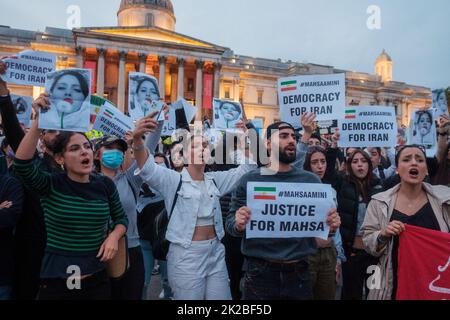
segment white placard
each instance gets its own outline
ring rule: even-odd
[[[338,144],[339,147],[395,147],[397,138],[397,121],[394,107],[380,106],[359,106],[357,107],[348,107],[345,112],[345,118],[339,121],[340,137]]]
[[[243,116],[243,110],[241,104],[237,102],[226,100],[220,100],[213,98],[213,118],[214,116],[213,127],[219,130],[236,131],[236,124],[242,120]]]
[[[164,116],[164,112],[162,115],[164,120],[164,123],[162,131],[162,136],[171,136],[175,130],[176,128],[176,112],[175,108],[170,107],[168,112],[166,116]]]
[[[432,109],[427,110],[422,110],[414,111],[411,115],[410,119],[410,124],[408,132],[408,144],[415,144],[424,146],[426,150],[427,157],[435,157],[437,150],[437,146],[436,125],[434,116],[436,112]]]
[[[445,115],[449,116],[449,111],[448,104],[446,96],[446,92],[443,88],[439,90],[435,90],[432,92],[433,102],[433,109],[436,110],[435,113],[435,119],[438,119],[440,116]]]
[[[278,79],[278,90],[281,120],[289,123],[297,129],[301,127],[301,115],[306,112],[312,112],[316,114],[319,121],[342,119],[344,114],[345,104],[345,74],[331,74],[327,75],[313,75],[282,78]]]
[[[90,121],[91,79],[91,70],[87,69],[67,69],[46,74],[47,79],[45,87],[45,92],[49,94],[51,104],[48,110],[40,109],[39,122],[39,128],[44,129],[67,131],[86,132],[90,131]]]
[[[129,75],[129,90],[128,111],[133,121],[137,121],[156,111],[160,111],[164,102],[160,101],[160,95],[157,78],[144,73],[130,72]]]
[[[24,124],[26,128],[29,128],[31,123],[32,107],[33,97],[13,95],[12,93],[11,98],[11,99],[16,110],[17,117],[19,122]]]
[[[333,193],[330,185],[318,184],[286,183],[256,182],[249,182],[247,185],[247,205],[251,210],[251,220],[248,224],[246,230],[246,235],[247,239],[256,238],[304,238],[315,237],[327,240],[329,233],[329,227],[326,222],[329,211],[335,206],[333,199]]]
[[[103,133],[106,135],[114,135],[122,139],[128,131],[133,131],[135,127],[131,118],[125,115],[119,110],[109,103],[105,103],[101,109],[98,115],[94,124],[93,129]]]
[[[33,86],[44,87],[46,82],[46,74],[55,71],[56,61],[56,55],[46,52],[26,50],[11,58],[9,58],[2,60],[6,63],[7,69],[5,75],[0,76],[4,81],[10,83]]]

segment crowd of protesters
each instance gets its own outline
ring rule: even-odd
[[[422,146],[405,144],[399,132],[397,149],[371,148],[338,148],[339,130],[325,137],[318,133],[314,114],[304,113],[301,120],[303,129],[300,133],[289,123],[277,122],[270,125],[263,137],[252,133],[257,131],[245,118],[236,125],[236,133],[224,135],[223,141],[213,148],[205,135],[194,133],[163,147],[161,143],[162,124],[151,114],[137,122],[135,130],[124,137],[106,136],[91,142],[84,133],[39,130],[39,110],[50,107],[49,95],[43,94],[33,102],[34,120],[26,131],[18,121],[7,84],[0,79],[0,111],[3,134],[0,154],[0,300],[148,300],[157,257],[162,289],[160,299],[193,300],[331,300],[392,299],[396,298],[399,237],[407,224],[450,233],[450,119],[444,115],[438,122],[438,150],[435,157],[428,158]],[[246,237],[246,229],[253,216],[247,200],[247,186],[249,182],[326,184],[332,186],[335,207],[325,214],[330,231],[327,240],[315,238],[255,239]],[[119,278],[111,278],[106,267],[118,254],[122,239],[126,239],[127,271]],[[168,219],[165,237],[170,243],[166,257],[156,255],[155,225],[162,213]],[[381,266],[381,288],[367,288],[368,268],[375,265]],[[81,272],[76,279],[82,284],[76,289],[68,288],[71,266],[77,266]],[[0,60],[0,75],[7,67]]]

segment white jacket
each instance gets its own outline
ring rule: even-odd
[[[169,215],[181,177],[182,184],[174,210],[167,229],[166,239],[172,243],[180,245],[186,248],[190,247],[194,233],[197,221],[197,215],[200,205],[201,191],[194,182],[185,168],[181,174],[175,171],[159,166],[155,164],[154,157],[150,155],[144,167],[140,170],[136,170],[135,174],[141,176],[144,181],[152,188],[160,192],[164,199],[166,209]],[[224,232],[222,214],[219,199],[233,190],[235,185],[243,175],[252,170],[258,167],[255,165],[241,165],[238,168],[222,172],[209,172],[204,174],[206,186],[209,196],[215,198],[214,205],[214,226],[217,235],[220,241],[224,236]]]

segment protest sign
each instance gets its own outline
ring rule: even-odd
[[[286,183],[252,182],[247,183],[247,206],[251,209],[252,217],[246,228],[246,236],[248,239],[253,238],[297,238],[316,237],[327,240],[329,232],[329,227],[326,223],[327,216],[331,208],[335,207],[331,185],[315,184]]]
[[[290,123],[297,129],[301,127],[301,123],[300,119],[301,115],[307,112],[312,112],[317,114],[317,121],[342,119],[344,115],[345,101],[345,74],[332,74],[328,75],[313,75],[282,78],[278,79],[278,90],[281,120]]]
[[[400,236],[400,241],[398,255],[398,286],[396,300],[446,300],[450,299],[450,234],[442,232],[406,225],[406,230]]]
[[[91,70],[85,69],[67,69],[46,74],[47,79],[45,87],[45,92],[50,95],[50,106],[48,110],[40,109],[39,122],[39,128],[44,129],[66,131],[85,132],[89,131],[90,121],[90,106],[91,94],[90,90],[91,76]]]
[[[96,118],[100,112],[100,111],[104,105],[106,105],[112,108],[116,108],[116,106],[110,101],[96,95],[92,95],[91,98],[90,104],[91,104],[90,112],[91,118],[91,123],[95,123]]]
[[[42,87],[45,86],[47,73],[54,72],[56,68],[56,55],[50,53],[30,50],[26,50],[12,57],[2,60],[6,63],[7,69],[6,73],[0,77],[6,82],[21,85],[25,85]]]
[[[106,135],[114,135],[122,139],[128,131],[133,131],[135,127],[131,118],[125,115],[119,110],[113,106],[108,103],[104,104],[99,113],[94,124],[93,129],[103,133]]]
[[[243,119],[243,110],[241,104],[237,102],[225,100],[213,99],[213,110],[214,118],[213,125],[215,129],[222,130],[227,130],[232,131],[236,130],[236,124]]]
[[[163,115],[164,119],[164,123],[162,131],[162,136],[171,136],[174,131],[176,128],[176,111],[174,108],[170,108],[166,116]]]
[[[197,113],[198,107],[194,106],[184,99],[181,99],[172,104],[172,107],[176,109],[176,110],[181,109],[183,109],[185,114],[186,120],[188,124],[191,123]]]
[[[30,126],[30,124],[32,112],[32,105],[33,99],[34,98],[25,96],[11,95],[11,99],[16,110],[17,117],[20,123],[23,123],[28,129]]]
[[[440,116],[445,115],[449,116],[449,110],[448,103],[446,95],[446,91],[443,89],[439,89],[441,90],[435,90],[432,92],[433,100],[433,107],[432,107],[435,111],[435,117],[437,120]]]
[[[426,149],[427,157],[434,157],[436,153],[437,147],[436,124],[434,120],[434,116],[435,112],[431,109],[427,110],[422,110],[414,111],[411,115],[410,119],[410,124],[408,132],[408,144],[415,144],[424,146]]]
[[[395,147],[397,134],[397,122],[394,107],[378,106],[359,106],[357,107],[348,107],[345,111],[345,119],[339,121],[340,138],[338,142],[338,147]]]
[[[160,100],[160,96],[157,78],[144,73],[131,72],[129,74],[129,100],[128,111],[133,121],[140,120],[153,112],[161,110],[161,104],[165,104]]]

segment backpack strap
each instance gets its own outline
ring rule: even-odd
[[[180,190],[182,186],[182,175],[180,175],[180,179],[176,192],[175,191],[175,196],[172,206],[169,216],[169,221],[167,222],[170,222],[171,217],[175,207],[178,197],[178,193]]]

